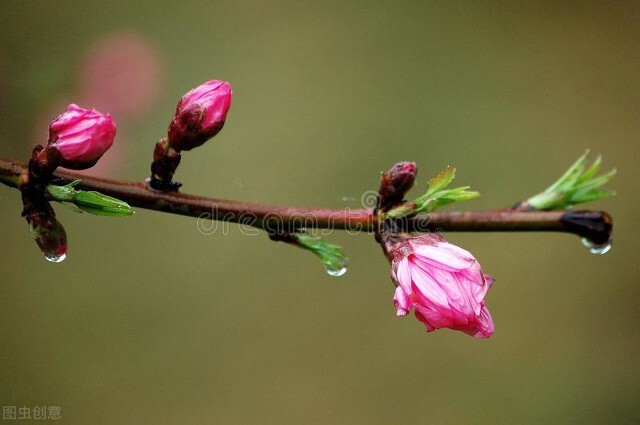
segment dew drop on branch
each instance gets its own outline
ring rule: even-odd
[[[610,240],[602,244],[597,244],[590,240],[586,238],[582,238],[582,244],[589,249],[590,253],[597,255],[601,255],[605,254],[611,250],[612,246]]]
[[[61,254],[62,255],[49,254],[45,254],[44,256],[47,261],[54,263],[59,263],[65,260],[67,256],[66,252]]]

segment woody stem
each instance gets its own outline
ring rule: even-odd
[[[63,184],[76,180],[83,180],[76,188],[97,191],[124,201],[135,207],[204,219],[234,222],[263,229],[272,234],[280,231],[301,228],[331,229],[352,231],[372,232],[380,224],[370,209],[344,209],[310,208],[262,204],[204,197],[176,192],[159,192],[149,189],[144,182],[119,181],[82,175],[75,172],[58,170],[53,175]],[[404,219],[398,224],[408,230],[420,232],[437,231],[534,231],[569,232],[589,239],[598,245],[610,240],[612,221],[607,212],[595,211],[551,211],[547,212],[510,210],[495,210],[497,211],[434,212]],[[25,163],[0,156],[0,182],[10,187],[18,188],[20,178],[27,170]]]

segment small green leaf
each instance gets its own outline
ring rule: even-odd
[[[528,199],[527,202],[530,205],[536,210],[551,210],[562,209],[565,202],[565,197],[564,193],[560,192],[542,192]]]
[[[69,209],[74,212],[78,213],[82,213],[83,212],[81,209],[71,202],[59,202],[59,204]]]
[[[333,244],[327,242],[318,237],[300,233],[296,235],[299,246],[312,252],[319,258],[325,267],[327,273],[333,276],[340,276],[346,272],[348,261],[348,257],[345,255],[340,246]]]
[[[456,170],[454,167],[448,166],[444,170],[429,180],[427,192],[424,194],[427,196],[434,194],[448,186],[455,178]]]
[[[78,207],[84,211],[95,215],[112,216],[129,216],[133,214],[133,212],[128,204],[120,200],[100,193],[95,191],[77,191],[74,196],[73,201]]]
[[[615,169],[596,177],[602,162],[600,155],[596,158],[590,167],[586,168],[587,156],[590,151],[587,151],[555,182],[544,191],[534,196],[530,197],[527,201],[530,206],[537,210],[557,210],[570,208],[575,204],[597,200],[613,195],[615,192],[608,190],[600,190],[599,188],[610,181],[614,177],[616,173]]]
[[[465,186],[452,189],[442,190],[428,196],[426,194],[418,198],[414,201],[415,207],[415,213],[431,212],[441,207],[454,202],[462,201],[474,199],[480,196],[479,192],[472,191],[468,190],[471,186]]]
[[[125,202],[113,197],[105,195],[95,191],[90,191],[76,190],[75,187],[82,181],[76,180],[64,186],[50,185],[47,186],[47,191],[55,201],[60,202],[67,206],[73,205],[73,209],[79,212],[87,212],[91,214],[105,216],[129,216],[133,214],[131,207]]]
[[[70,183],[66,185],[60,186],[49,184],[51,185],[47,185],[47,190],[54,200],[61,202],[64,201],[71,201],[76,191],[74,187],[79,184],[82,180],[75,180]]]
[[[468,200],[476,198],[480,196],[479,192],[470,191],[470,186],[464,186],[452,189],[444,189],[451,183],[455,177],[456,169],[448,165],[447,168],[429,181],[427,191],[422,195],[411,202],[407,202],[392,209],[385,214],[385,218],[390,218],[394,219],[414,215],[420,213],[431,212],[441,207],[455,202]]]
[[[601,199],[612,196],[613,196],[617,193],[612,190],[604,190],[602,191],[594,190],[589,192],[581,193],[577,193],[572,197],[572,201],[574,205],[575,204],[593,201]]]
[[[578,180],[578,183],[581,183],[590,179],[596,175],[600,168],[602,162],[602,158],[599,154],[591,166],[585,171],[583,173]]]
[[[616,175],[617,171],[616,169],[613,169],[608,172],[600,176],[593,178],[589,180],[582,181],[580,184],[575,186],[572,190],[577,191],[583,191],[592,190],[602,186],[607,183]]]
[[[587,157],[590,151],[588,150],[580,157],[567,169],[563,175],[544,191],[548,193],[556,191],[562,191],[569,187],[571,187],[580,176],[583,172]]]
[[[386,218],[390,218],[395,219],[405,217],[415,213],[415,208],[413,202],[409,202],[400,205],[388,211],[385,215]]]

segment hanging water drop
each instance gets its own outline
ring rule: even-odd
[[[342,276],[347,272],[348,268],[348,262],[346,257],[342,258],[337,258],[333,257],[335,258],[328,259],[323,262],[325,266],[326,273],[331,276],[338,277]]]
[[[610,240],[602,244],[598,244],[586,238],[582,238],[582,244],[589,249],[590,253],[597,255],[601,255],[605,254],[611,250],[612,246]]]
[[[44,256],[47,261],[54,263],[59,263],[65,260],[67,256],[66,252],[59,255],[51,254],[45,254]]]
[[[300,232],[295,234],[295,241],[299,246],[312,252],[320,259],[325,268],[326,273],[332,276],[338,277],[343,275],[347,272],[348,258],[342,251],[340,246],[326,242],[319,237]],[[279,240],[275,237],[270,237],[275,240]]]
[[[346,273],[348,269],[347,270],[346,264],[345,266],[338,268],[327,266],[325,267],[328,275],[336,277],[340,277]]]

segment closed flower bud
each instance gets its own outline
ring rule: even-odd
[[[399,316],[404,316],[414,309],[416,318],[424,324],[429,332],[443,327],[461,331],[478,338],[487,338],[493,334],[494,326],[491,316],[485,305],[484,299],[492,283],[492,278],[484,274],[479,263],[468,251],[446,242],[443,238],[433,235],[425,235],[404,240],[395,246],[392,252],[392,279],[397,286],[393,302]]]
[[[110,115],[100,113],[94,109],[90,110],[84,109],[74,104],[70,104],[66,112],[62,114],[50,124],[50,134],[46,151],[56,150],[56,155],[50,155],[57,159],[57,165],[67,168],[81,170],[92,167],[112,145],[116,132],[116,127]]]
[[[387,210],[402,201],[406,193],[413,187],[417,172],[417,168],[414,162],[399,162],[386,172],[382,173],[380,186],[378,207],[384,210]]]
[[[177,151],[190,150],[201,145],[214,136],[222,129],[230,106],[232,93],[230,85],[226,81],[211,80],[193,89],[184,95],[178,103],[175,114],[168,128],[168,134],[169,146]]]

